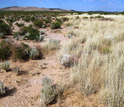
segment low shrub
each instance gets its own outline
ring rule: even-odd
[[[61,23],[59,22],[52,22],[51,27],[51,29],[57,29],[61,27]]]
[[[28,56],[32,59],[35,59],[40,55],[39,52],[36,47],[32,47],[30,51],[30,55]]]
[[[28,22],[32,19],[29,18],[25,18],[24,21]]]
[[[40,28],[42,28],[43,24],[43,21],[39,20],[35,20],[34,23],[34,25]]]
[[[47,77],[43,77],[42,80],[42,85],[43,87],[41,91],[41,96],[42,104],[40,105],[47,105],[51,103],[56,97],[57,96],[57,92],[52,84],[52,80]]]
[[[13,37],[14,38],[18,37],[19,36],[19,32],[14,32]]]
[[[11,59],[12,57],[13,61],[16,61],[18,59],[23,60],[21,59],[27,60],[25,59],[29,59],[29,53],[30,49],[29,45],[22,43],[20,44],[15,46],[10,50],[12,50],[12,54]]]
[[[19,27],[24,26],[24,23],[17,23],[15,24]]]
[[[0,65],[0,69],[6,70],[9,69],[10,65],[10,62],[8,61],[4,62],[1,62]]]

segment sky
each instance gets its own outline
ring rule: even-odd
[[[27,7],[29,6],[33,7],[37,7],[42,8],[42,7],[47,8],[59,8],[64,9],[71,10],[71,9],[79,11],[124,11],[124,0],[0,0],[0,8],[8,7],[13,6]]]

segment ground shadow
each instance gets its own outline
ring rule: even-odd
[[[0,95],[0,99],[1,98],[8,96],[13,96],[14,93],[17,92],[17,88],[13,87],[15,88],[7,89],[9,88],[5,87],[6,91],[6,93],[2,95]]]

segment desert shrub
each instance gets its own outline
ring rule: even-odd
[[[6,90],[3,84],[4,83],[0,83],[0,95],[2,95],[6,93]]]
[[[97,15],[99,16],[95,16],[95,18],[105,18],[103,16]]]
[[[49,44],[48,48],[51,50],[56,49],[59,47],[60,41],[61,40],[55,39],[50,39],[49,42],[48,46]]]
[[[3,23],[4,21],[0,19],[0,23]]]
[[[66,26],[68,27],[73,25],[71,23],[67,23]]]
[[[95,18],[92,16],[90,16],[90,19]]]
[[[110,51],[110,49],[108,48],[104,48],[103,51],[104,54],[108,54]]]
[[[9,26],[12,27],[12,23],[10,22],[9,21]]]
[[[52,80],[47,77],[43,77],[42,80],[42,85],[43,87],[41,91],[41,97],[42,103],[43,105],[47,105],[51,103],[55,98],[57,94],[57,92],[53,86],[52,85]]]
[[[31,17],[31,18],[32,23],[35,19],[35,17]]]
[[[30,55],[28,56],[32,59],[33,59],[37,58],[39,56],[39,52],[36,47],[32,47],[30,51]]]
[[[83,17],[83,19],[88,19],[88,17]]]
[[[4,62],[1,62],[0,65],[0,69],[6,70],[9,69],[10,65],[10,62],[8,61]]]
[[[24,21],[29,22],[31,19],[27,17],[27,18],[24,19]]]
[[[9,58],[11,54],[10,45],[4,40],[3,39],[0,43],[0,59],[3,60],[8,59]]]
[[[28,32],[28,30],[26,26],[24,26],[20,28],[19,33],[21,35],[23,35]]]
[[[51,27],[51,29],[57,29],[61,27],[61,23],[59,22],[52,22]]]
[[[79,19],[81,18],[78,16],[76,16],[76,20]]]
[[[20,73],[19,68],[15,67],[16,68],[11,68],[12,72],[14,72],[16,75],[17,77]]]
[[[42,35],[38,36],[37,37],[37,41],[43,41],[44,40],[44,36],[40,36]]]
[[[9,24],[7,24],[3,22],[4,23],[0,23],[0,32],[4,33],[6,35],[10,35],[11,33],[11,28],[7,25]]]
[[[39,33],[38,29],[30,28],[28,28],[28,31],[30,35],[29,35],[28,39],[33,40],[37,40],[37,35],[38,37]]]
[[[20,35],[25,35],[26,37],[27,38],[31,40],[37,40],[37,35],[38,37],[39,33],[38,29],[35,29],[30,26],[28,27],[25,26],[21,28],[19,32]],[[26,36],[27,31],[29,33],[30,34]]]
[[[19,32],[14,32],[13,37],[14,38],[19,36]]]
[[[19,27],[24,26],[24,23],[17,23],[15,24]]]
[[[19,60],[24,59],[28,59],[29,57],[29,52],[30,48],[29,45],[22,43],[18,45],[16,45],[16,46],[12,48],[12,58],[15,62],[17,59],[21,59]]]
[[[43,21],[39,20],[35,20],[34,23],[34,25],[40,28],[42,28],[43,24]]]
[[[45,19],[47,20],[44,20],[46,24],[49,23],[51,23],[51,20],[49,19]]]
[[[0,33],[0,38],[3,38],[4,37],[4,33]]]
[[[62,18],[62,19],[64,22],[69,20],[69,18],[65,17]]]

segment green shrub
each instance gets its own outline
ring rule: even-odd
[[[19,36],[19,32],[14,32],[13,37],[14,38],[18,37]]]
[[[40,28],[42,28],[43,24],[43,21],[37,20],[35,20],[34,23],[34,25]]]
[[[57,29],[61,27],[61,23],[59,22],[52,22],[51,27],[51,29]]]
[[[67,23],[66,26],[68,27],[73,25],[71,23]]]
[[[79,19],[81,18],[78,16],[76,16],[76,20]]]
[[[83,19],[88,19],[88,17],[83,17]]]
[[[69,20],[69,18],[65,17],[62,18],[62,19],[64,22]]]
[[[32,23],[35,19],[35,17],[31,17],[31,18]]]
[[[4,33],[0,33],[0,38],[3,38],[4,37]]]
[[[24,23],[17,23],[15,24],[19,27],[24,26]]]
[[[9,58],[11,54],[10,45],[4,40],[3,39],[0,43],[0,59],[3,60],[8,59]]]
[[[22,59],[28,59],[29,57],[29,49],[30,51],[29,45],[22,43],[22,44],[14,48],[13,53],[14,57],[13,55],[13,60]]]
[[[27,38],[31,40],[37,40],[37,35],[38,37],[39,33],[38,29],[35,29],[30,26],[28,27],[25,26],[21,28],[19,33],[20,35],[24,35],[24,38]],[[30,34],[26,35],[28,31],[28,33]]]
[[[0,32],[4,33],[6,35],[10,35],[11,33],[11,28],[7,25],[9,24],[7,24],[3,22],[4,23],[0,23]]]
[[[103,51],[104,54],[108,54],[110,52],[109,48],[104,48]]]
[[[28,22],[32,19],[29,18],[25,18],[24,21]]]

